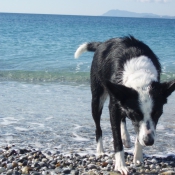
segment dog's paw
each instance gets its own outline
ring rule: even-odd
[[[115,166],[115,171],[119,171],[122,175],[128,175],[129,173],[129,171],[127,167],[125,166]]]
[[[103,155],[104,154],[104,150],[102,140],[102,138],[100,138],[97,143],[97,154],[99,155]]]
[[[122,175],[128,175],[129,173],[128,169],[125,164],[124,153],[124,151],[119,151],[121,152],[117,152],[115,155],[115,171],[119,171]]]

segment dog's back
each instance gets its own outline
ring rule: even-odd
[[[159,82],[160,80],[161,67],[157,57],[147,45],[131,36],[128,37],[118,38],[111,39],[103,43],[99,42],[86,43],[80,46],[76,53],[75,52],[75,57],[76,57],[80,56],[83,52],[87,51],[91,51],[95,52],[92,64],[91,73],[91,74],[99,75],[97,76],[104,85],[106,80],[109,80],[115,83],[120,84],[125,84],[130,75],[136,71],[143,69],[147,69],[148,72],[154,72],[155,75],[156,73],[156,78]],[[156,70],[156,72],[153,71],[154,67]]]

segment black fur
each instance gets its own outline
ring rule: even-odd
[[[94,55],[91,68],[91,80],[92,102],[92,115],[95,122],[96,128],[96,141],[98,142],[99,138],[102,137],[102,132],[100,124],[100,120],[103,107],[103,103],[105,99],[106,94],[109,94],[110,98],[109,107],[111,126],[114,140],[114,149],[116,153],[123,150],[120,127],[120,122],[126,122],[125,119],[126,116],[131,119],[137,134],[139,133],[139,122],[143,120],[144,115],[140,109],[139,100],[139,95],[137,91],[131,88],[127,87],[122,84],[122,77],[125,63],[129,60],[141,56],[146,56],[151,60],[157,71],[157,81],[151,83],[149,93],[152,98],[154,102],[153,108],[151,114],[150,114],[154,123],[155,127],[156,127],[158,120],[161,115],[163,111],[163,105],[167,102],[167,98],[175,89],[175,80],[169,82],[161,83],[160,82],[161,66],[157,56],[153,52],[147,45],[131,36],[120,38],[114,38],[109,40],[105,42],[93,42],[87,44],[87,51],[95,51]],[[145,145],[151,145],[155,142],[148,134],[145,140]],[[146,126],[149,131],[150,128],[150,124],[151,123],[147,122]]]

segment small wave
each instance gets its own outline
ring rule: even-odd
[[[82,137],[76,133],[74,131],[73,136],[76,138],[72,138],[75,140],[80,142],[83,141],[89,141],[89,139]]]
[[[23,82],[36,83],[43,82],[47,83],[52,82],[73,82],[81,84],[88,83],[89,85],[90,79],[90,72],[80,72],[74,71],[76,72],[57,71],[28,71],[18,70],[20,71],[14,70],[10,70],[12,71],[0,71],[0,81],[14,81]],[[161,81],[165,81],[175,79],[175,72],[163,72],[161,75]]]
[[[175,79],[175,72],[163,72],[161,75],[161,81],[166,81],[170,80]]]
[[[28,82],[34,83],[41,82],[67,82],[84,83],[89,83],[90,80],[89,75],[90,77],[89,72],[59,72],[39,71],[16,71],[12,70],[14,71],[0,71],[0,81],[11,81]]]

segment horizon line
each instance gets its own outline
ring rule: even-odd
[[[79,14],[81,15],[73,14],[65,14],[49,13],[38,13],[22,12],[0,12],[0,14],[19,14],[34,15],[58,15],[62,16],[60,15],[65,16],[82,16],[97,17],[110,17],[125,18],[141,18],[156,19],[175,19],[175,16],[161,15],[157,15],[159,17],[149,17],[145,16],[141,17],[137,17],[123,16],[107,16],[103,14],[101,15],[83,15]],[[153,13],[146,13],[148,14],[152,14]],[[130,12],[132,13],[136,13],[136,12]],[[141,13],[137,13],[138,14],[143,14]],[[122,11],[121,9],[120,11]],[[129,12],[128,10],[127,12]],[[155,15],[157,14],[154,14]]]

